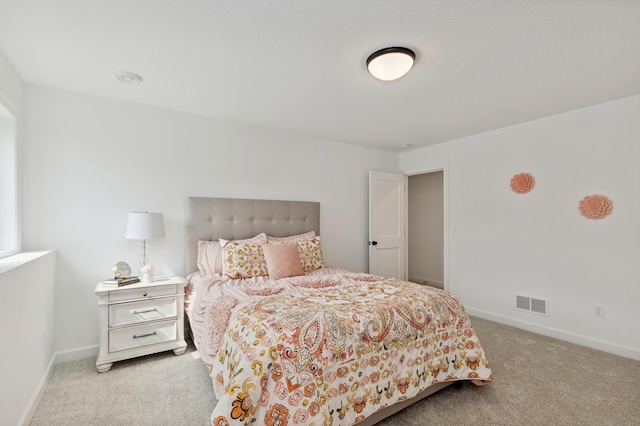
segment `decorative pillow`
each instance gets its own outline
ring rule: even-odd
[[[267,237],[265,233],[261,233],[251,238],[238,240],[228,240],[221,238],[219,239],[221,247],[224,248],[225,245],[230,242],[233,242],[241,244],[243,243],[258,244],[266,244],[267,242]]]
[[[223,274],[233,279],[240,278],[248,278],[256,276],[263,276],[268,275],[267,268],[262,248],[263,244],[253,243],[239,243],[236,241],[229,241],[222,247],[223,255]]]
[[[282,242],[296,242],[300,240],[308,240],[316,237],[315,231],[311,231],[301,234],[284,237],[277,237],[267,236],[267,243]]]
[[[298,252],[301,264],[304,271],[308,271],[322,268],[325,266],[322,255],[319,236],[311,239],[298,241],[295,243],[298,247]]]
[[[298,251],[298,245],[294,242],[277,243],[267,244],[262,247],[268,271],[269,277],[275,279],[304,275]]]
[[[200,240],[198,243],[198,254],[197,265],[200,272],[204,275],[221,274],[222,272],[222,249],[219,241],[210,241]]]

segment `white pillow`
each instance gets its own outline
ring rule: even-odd
[[[267,243],[290,242],[296,242],[302,240],[308,240],[316,237],[315,230],[300,234],[284,237],[277,237],[267,236]]]
[[[250,244],[267,244],[267,237],[265,233],[261,233],[253,237],[247,239],[235,240],[228,240],[221,238],[219,240],[222,249],[228,242],[233,242],[239,244],[249,243]]]
[[[212,241],[200,240],[198,243],[198,253],[197,266],[202,275],[222,274],[222,251],[220,241]]]

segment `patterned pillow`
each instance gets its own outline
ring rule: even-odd
[[[235,241],[228,241],[222,249],[223,253],[223,274],[233,279],[242,278],[248,278],[256,276],[264,276],[268,275],[267,268],[262,248],[262,244],[252,243],[239,243]]]
[[[267,238],[266,233],[261,233],[249,239],[237,240],[228,240],[220,238],[220,244],[222,248],[222,274],[232,278],[247,278],[259,275],[267,275],[267,269],[262,250],[262,245],[266,244]]]
[[[296,242],[300,240],[307,240],[316,237],[315,231],[311,231],[301,234],[284,237],[277,237],[267,236],[267,243],[282,242]]]
[[[277,243],[267,244],[262,247],[268,271],[269,277],[275,279],[304,275],[298,252],[298,245],[294,242]]]
[[[298,241],[296,243],[298,247],[298,252],[301,264],[304,271],[309,271],[325,267],[322,255],[319,236],[311,239]]]

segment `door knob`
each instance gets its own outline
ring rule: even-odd
[[[370,245],[374,245],[374,246],[378,244],[378,242],[376,241],[372,241],[371,240]]]

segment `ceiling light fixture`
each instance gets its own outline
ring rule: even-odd
[[[143,80],[141,76],[137,74],[131,72],[121,71],[116,71],[115,74],[116,78],[120,81],[126,84],[131,85],[136,85],[141,84]]]
[[[415,59],[415,53],[410,49],[402,47],[390,47],[376,51],[369,56],[366,62],[367,68],[370,74],[376,78],[383,81],[391,81],[399,79],[408,73],[413,66]]]

